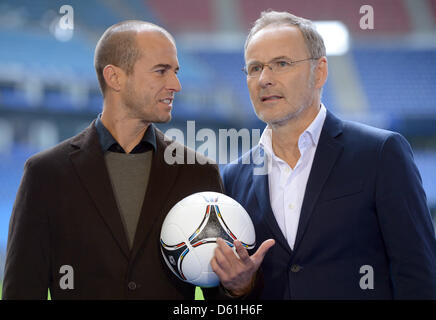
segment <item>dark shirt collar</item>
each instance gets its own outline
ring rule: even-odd
[[[114,138],[104,125],[101,119],[101,114],[99,114],[96,120],[95,125],[99,138],[99,141],[102,148],[103,154],[107,151],[117,152],[122,153],[126,153],[123,149]],[[152,150],[156,151],[156,138],[155,134],[154,125],[151,123],[148,127],[143,137],[136,147],[130,153],[139,153],[146,152]]]

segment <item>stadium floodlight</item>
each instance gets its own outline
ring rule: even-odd
[[[74,32],[73,28],[67,28],[62,24],[60,19],[58,18],[60,17],[55,17],[51,22],[49,28],[50,33],[55,37],[55,39],[61,42],[67,42],[71,40],[73,36]]]
[[[343,55],[348,52],[350,45],[350,40],[349,33],[348,29],[345,24],[340,21],[316,21],[314,23],[318,31],[321,35],[323,37],[326,48],[326,54],[329,56],[339,55]]]
[[[62,28],[59,24],[60,23],[56,23],[54,26],[53,34],[57,40],[62,42],[66,42],[72,39],[73,35],[73,30],[67,29]]]

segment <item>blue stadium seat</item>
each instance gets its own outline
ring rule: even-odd
[[[6,107],[7,108],[26,109],[32,106],[22,91],[15,88],[10,87],[6,87],[0,86],[0,106]]]
[[[6,154],[0,153],[0,232],[0,251],[2,246],[5,249],[7,238],[10,214],[11,214],[16,195],[23,172],[24,164],[27,158],[39,151],[23,145],[15,144],[10,153]]]
[[[79,35],[75,35],[72,40],[65,42],[59,42],[54,37],[47,33],[39,33],[37,32],[12,30],[6,31],[0,31],[0,42],[8,44],[7,50],[0,50],[0,62],[6,64],[16,64],[25,66],[28,71],[41,71],[41,69],[47,69],[53,73],[57,72],[56,76],[66,78],[76,75],[82,77],[86,74],[95,78],[93,67],[93,49]],[[49,72],[46,76],[50,76]]]
[[[73,103],[70,96],[60,91],[51,90],[46,92],[45,91],[44,98],[42,104],[44,108],[47,108],[53,110],[60,111],[77,110],[78,106]]]
[[[436,114],[436,66],[434,63],[436,60],[436,51],[426,50],[392,49],[354,49],[353,53],[360,78],[368,98],[371,110],[388,114],[392,112],[397,114],[408,115],[415,115]]]
[[[246,78],[242,70],[244,63],[243,53],[222,52],[210,51],[203,51],[195,54],[196,57],[206,64],[210,66],[213,71],[215,76],[214,81],[217,85],[229,86],[233,90],[236,100],[235,109],[230,111],[234,117],[240,117],[249,123],[258,120],[252,109],[246,82]]]

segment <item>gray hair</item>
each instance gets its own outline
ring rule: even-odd
[[[316,59],[326,56],[326,50],[323,39],[317,30],[312,21],[301,17],[299,17],[287,12],[279,12],[271,10],[262,11],[259,19],[256,20],[247,37],[244,47],[244,55],[245,55],[249,42],[254,35],[262,29],[270,25],[275,25],[296,26],[301,31],[310,57]],[[314,71],[317,64],[315,60],[312,60],[310,64],[311,85],[313,85],[314,77]],[[319,90],[321,98],[323,91],[323,87]]]
[[[298,27],[302,34],[311,58],[319,58],[326,55],[326,51],[323,39],[316,29],[315,25],[310,20],[300,17],[299,17],[287,12],[280,12],[270,10],[262,12],[260,18],[256,20],[247,37],[244,48],[244,52],[246,52],[248,44],[253,36],[262,29],[270,25],[286,25]]]

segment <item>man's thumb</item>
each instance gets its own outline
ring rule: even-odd
[[[253,255],[252,257],[254,262],[257,268],[260,264],[261,264],[265,256],[269,249],[275,245],[275,240],[273,239],[268,239],[263,242],[258,249]]]

